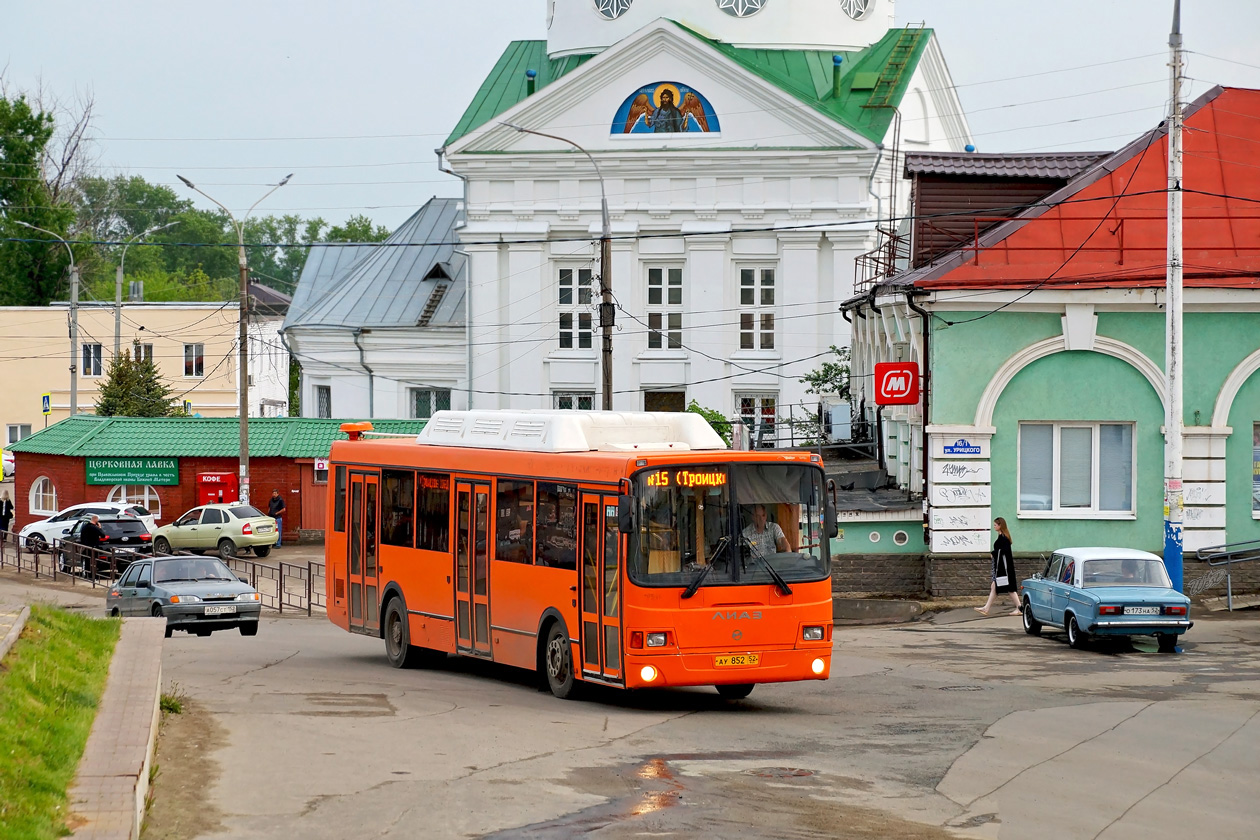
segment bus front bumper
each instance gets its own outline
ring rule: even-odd
[[[778,649],[755,651],[688,653],[662,653],[644,654],[636,650],[625,657],[625,684],[627,688],[646,688],[733,684],[787,682],[805,680],[827,680],[830,673],[831,650],[829,646],[810,649]],[[747,664],[752,656],[756,656],[756,664]]]

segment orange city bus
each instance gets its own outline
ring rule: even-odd
[[[731,451],[704,419],[694,414],[545,411],[440,411],[419,436],[373,436],[370,424],[345,424],[350,439],[332,446],[326,559],[327,617],[344,630],[384,638],[387,659],[398,668],[452,652],[537,671],[557,697],[568,697],[580,681],[627,688],[714,685],[724,697],[743,698],[759,683],[828,678],[831,657],[832,607],[829,542],[835,531],[835,513],[824,502],[824,476],[819,455],[792,451]]]

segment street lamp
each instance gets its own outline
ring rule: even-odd
[[[585,155],[590,161],[599,180],[601,192],[602,229],[600,243],[601,302],[599,311],[602,334],[601,370],[602,376],[602,410],[612,411],[612,332],[615,325],[615,308],[612,296],[611,267],[611,226],[604,180],[596,160],[587,150],[577,143],[566,138],[526,128],[506,121],[499,124],[522,133],[531,134],[569,144]]]
[[[244,239],[243,227],[252,211],[264,200],[291,179],[292,174],[286,176],[253,204],[239,222],[227,207],[195,186],[189,179],[177,174],[177,178],[187,186],[220,207],[228,216],[238,234],[238,258],[240,277],[238,360],[239,404],[239,439],[240,501],[247,504],[249,499],[248,400],[248,271]]]
[[[120,351],[122,297],[122,289],[124,277],[124,266],[127,250],[131,245],[150,234],[174,226],[179,221],[175,221],[162,225],[153,227],[132,238],[124,245],[119,264],[116,271],[115,322],[114,349],[115,358],[119,357]]]
[[[71,290],[70,313],[70,401],[69,413],[72,417],[77,413],[77,376],[78,346],[78,316],[79,276],[72,249],[68,242],[58,234],[15,219],[17,225],[54,237],[66,246],[70,259]]]

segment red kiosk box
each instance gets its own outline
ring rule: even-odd
[[[218,472],[214,473],[199,473],[196,477],[196,493],[197,505],[234,502],[239,500],[239,485],[237,476],[229,472]]]

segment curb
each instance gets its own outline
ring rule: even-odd
[[[2,660],[19,637],[30,614],[30,610],[29,606],[23,606],[14,623],[4,637],[0,642],[0,660]]]
[[[162,618],[124,618],[122,632],[111,663],[106,685],[74,782],[68,794],[73,836],[95,840],[134,840],[139,837],[149,788],[149,778],[160,718],[161,658],[166,619]]]

